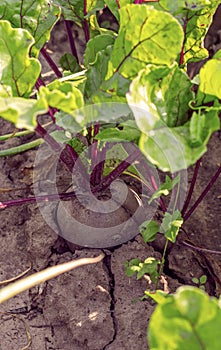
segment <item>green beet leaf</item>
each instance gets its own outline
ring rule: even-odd
[[[210,137],[213,132],[219,130],[220,126],[219,114],[217,110],[210,110],[210,111],[206,113],[194,112],[192,117],[190,121],[190,136],[191,142],[194,147],[199,147],[197,146],[205,145],[208,141]]]
[[[108,102],[126,102],[125,94],[129,91],[130,80],[124,78],[117,73],[112,76],[108,81],[105,81],[106,71],[107,73],[107,67],[110,57],[112,50],[112,46],[108,46],[104,49],[97,53],[95,62],[91,63],[86,73],[87,80],[85,87],[85,94],[88,100],[93,103]]]
[[[117,0],[119,1],[115,1],[119,3],[119,7],[122,8],[124,6],[128,5],[129,4],[133,4],[134,2],[134,0]]]
[[[86,81],[85,70],[72,74],[70,71],[64,71],[64,76],[58,80],[61,82],[70,82],[74,85],[73,86],[77,88],[84,94],[85,83]]]
[[[192,62],[201,60],[208,57],[208,52],[204,47],[203,41],[206,33],[211,23],[214,14],[220,2],[221,1],[215,0],[197,0],[199,1],[191,0],[187,1],[183,0],[174,1],[166,0],[159,0],[159,6],[156,2],[157,5],[174,15],[176,19],[180,22],[184,30],[185,38],[181,58],[181,63],[184,64],[188,62]]]
[[[145,132],[163,126],[164,122],[168,127],[173,127],[183,125],[188,120],[189,102],[194,96],[191,90],[192,85],[186,73],[177,66],[175,63],[172,67],[149,65],[139,73],[138,77],[134,79],[130,87],[130,91],[127,95],[128,102],[132,109],[139,128]]]
[[[126,117],[130,114],[130,110],[127,104],[113,101],[114,102],[108,103],[110,102],[105,102],[88,105],[85,106],[83,110],[84,116],[81,123],[82,126],[88,126],[92,123],[97,122],[102,122],[109,123],[119,121],[119,118],[124,117],[122,116]]]
[[[88,41],[84,56],[84,63],[85,67],[87,67],[96,62],[96,57],[99,52],[106,49],[108,46],[113,45],[114,41],[114,37],[107,34],[101,34],[103,35],[99,35],[93,38]]]
[[[195,164],[195,162],[207,151],[206,144],[206,140],[202,145],[197,144],[197,148],[195,142],[191,139],[190,130],[190,123],[188,122],[183,126],[175,128],[161,128],[157,130],[149,132],[149,135],[142,133],[139,143],[139,146],[141,150],[149,160],[163,171],[169,171],[173,173],[183,169],[187,169],[191,165]],[[211,131],[208,132],[211,134]]]
[[[203,291],[195,287],[187,286],[182,286],[177,290],[175,294],[161,301],[164,301],[158,304],[150,320],[148,332],[148,337],[150,349],[159,350],[169,349],[172,350],[199,350],[203,349],[210,350],[220,350],[220,344],[221,312],[217,299],[211,298]]]
[[[106,93],[107,99],[109,98],[110,100],[115,101],[125,102],[126,104],[126,93],[129,91],[129,87],[131,82],[130,80],[125,78],[117,72],[111,77],[111,78],[103,82],[100,88],[100,92],[104,94],[104,90]]]
[[[86,11],[88,14],[97,13],[95,12],[104,8],[104,0],[87,0],[86,3]]]
[[[72,134],[70,132],[66,131],[58,130],[56,130],[50,133],[50,134],[57,142],[62,143],[66,143],[70,141],[72,137]]]
[[[85,93],[87,98],[92,98],[90,97],[98,92],[101,85],[105,78],[107,70],[107,64],[110,58],[110,55],[112,51],[112,46],[107,46],[106,48],[98,52],[97,51],[95,62],[91,63],[86,73],[87,80],[86,82],[85,89]]]
[[[84,1],[80,0],[68,0],[70,1],[62,0],[54,0],[54,3],[60,6],[62,11],[62,15],[64,19],[73,21],[81,26],[84,19]],[[86,7],[85,9],[86,13],[90,15],[101,9],[103,9],[104,5],[104,1],[102,0],[87,0],[86,3]]]
[[[120,103],[116,103],[112,102],[113,103],[99,103],[95,104],[85,105],[81,108],[79,103],[79,108],[72,109],[71,114],[68,112],[64,112],[64,108],[70,108],[68,107],[62,107],[63,111],[56,113],[56,120],[58,125],[62,127],[70,132],[78,132],[84,128],[89,126],[95,122],[104,122],[106,123],[119,121],[119,118],[123,116],[127,116],[131,113],[127,105],[127,104]],[[42,91],[41,87],[42,95],[47,98],[48,93],[45,94],[45,87]],[[59,101],[59,90],[58,92],[56,106]],[[53,92],[49,100],[52,104],[54,102],[52,101]],[[76,100],[78,96],[81,103],[81,96],[77,94],[76,97]],[[57,91],[54,92],[57,93]]]
[[[122,130],[119,129],[115,127],[116,128],[112,128],[110,127],[101,131],[96,137],[96,139],[101,141],[108,142],[121,142],[126,141],[128,142],[138,140],[140,133],[138,129],[125,126]]]
[[[47,86],[48,87],[41,86],[39,94],[45,98],[50,106],[56,108],[72,115],[75,115],[76,110],[78,110],[82,108],[84,104],[83,96],[80,90],[76,88],[72,82],[61,82],[57,80]]]
[[[37,99],[39,100],[21,98],[19,97],[10,97],[8,98],[0,97],[0,117],[4,118],[10,122],[14,123],[17,128],[24,128],[33,131],[36,124],[36,119],[37,115],[42,114],[47,112],[48,106],[46,100],[43,98]]]
[[[73,116],[69,114],[62,111],[55,113],[56,123],[57,125],[61,127],[68,133],[75,134],[82,131],[82,127],[73,117]],[[62,134],[62,139],[67,136],[63,135]],[[60,136],[59,133],[58,136]],[[63,133],[64,135],[64,132]],[[55,136],[56,138],[56,135]]]
[[[52,1],[44,0],[37,0],[33,1],[25,0],[24,1],[18,0],[4,0],[1,2],[0,9],[1,19],[7,20],[11,23],[12,27],[19,28],[27,29],[34,38],[35,42],[31,50],[32,54],[37,57],[39,51],[50,38],[50,33],[53,27],[58,20],[60,16],[60,8],[54,5]]]
[[[151,7],[144,5],[137,6],[137,5],[132,4],[123,7],[119,10],[120,14],[120,27],[119,34],[115,42],[108,67],[108,72],[106,78],[107,81],[113,74],[117,72],[126,78],[133,79],[137,74],[137,73],[149,63],[171,65],[177,58],[182,46],[183,38],[183,31],[177,20],[167,13],[155,10]],[[176,34],[174,37],[174,31]]]
[[[120,6],[120,1],[112,0],[106,0],[105,2],[109,9],[118,21],[119,21],[120,17],[119,14],[119,8],[121,5]],[[132,0],[131,2],[133,2]],[[129,3],[128,1],[127,3]]]
[[[200,83],[199,87],[200,89],[203,93],[213,95],[221,99],[221,60],[218,56],[214,56],[216,57],[212,59],[207,62],[206,63],[201,69],[199,74],[200,76]]]
[[[38,60],[34,58],[29,58],[29,53],[30,49],[34,43],[34,40],[30,33],[26,30],[20,29],[13,29],[8,21],[0,21],[0,54],[1,58],[0,73],[0,84],[11,87],[11,92],[13,96],[25,97],[29,97],[33,87],[40,73],[41,66]]]
[[[119,11],[120,8],[129,4],[133,4],[134,2],[134,0],[106,0],[105,2],[108,7],[112,13],[118,21],[120,20]]]
[[[82,67],[77,63],[77,61],[76,57],[69,53],[65,53],[60,59],[59,62],[62,68],[67,71],[72,73],[76,73],[82,71]]]
[[[216,130],[218,130],[220,125],[216,107],[208,107],[208,111],[203,113],[193,113],[192,117],[189,122],[189,103],[195,98],[191,89],[191,83],[185,72],[184,72],[175,64],[171,67],[148,65],[145,69],[141,70],[130,86],[130,90],[127,94],[127,100],[136,120],[138,126],[142,133],[139,144],[141,150],[151,162],[164,171],[169,171],[173,173],[182,169],[185,169],[196,162],[206,151],[206,145],[212,133]],[[206,80],[202,78],[201,83]]]
[[[83,1],[81,0],[73,0],[69,1],[63,0],[54,0],[54,3],[60,7],[61,9],[62,17],[66,20],[70,20],[75,22],[76,23],[81,25],[82,21],[84,17],[83,5]]]
[[[220,1],[215,0],[209,1],[209,5],[199,10],[194,13],[191,11],[188,12],[184,20],[185,22],[185,41],[183,51],[184,56],[183,63],[198,61],[208,57],[208,51],[204,47],[203,41],[205,36],[205,34],[209,27],[212,21],[213,16]]]
[[[171,297],[171,295],[161,290],[157,290],[153,292],[153,291],[146,290],[145,292],[145,296],[152,298],[156,303],[161,304],[167,303],[168,301]]]
[[[184,12],[185,13],[184,9],[185,10],[188,10],[197,11],[202,9],[211,4],[211,1],[209,0],[187,0],[189,1],[183,0],[172,1],[168,0],[160,0],[160,5],[168,11],[173,14],[176,14]]]

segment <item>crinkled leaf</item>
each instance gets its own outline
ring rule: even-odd
[[[82,71],[72,74],[71,73],[70,71],[64,71],[64,77],[60,78],[59,81],[62,82],[66,82],[68,81],[72,83],[74,87],[78,88],[83,94],[84,92],[85,84],[86,80],[85,71],[86,70]]]
[[[220,2],[221,1],[215,0],[197,0],[199,1],[191,0],[187,1],[181,0],[176,1],[164,0],[160,0],[159,3],[162,8],[174,15],[183,27],[184,29],[185,37],[183,49],[183,53],[181,59],[183,63],[198,61],[208,57],[208,51],[204,47],[204,38],[207,31],[211,23],[214,14]]]
[[[156,237],[156,235],[159,231],[159,227],[160,228],[158,223],[152,220],[147,220],[149,221],[146,221],[140,225],[139,229],[145,243],[154,241]]]
[[[172,214],[168,213],[165,213],[160,229],[160,232],[163,233],[166,238],[170,241],[174,243],[175,243],[179,230],[182,225],[183,221],[183,219],[180,212],[177,210]]]
[[[47,112],[48,106],[44,98],[41,98],[38,100],[21,98],[17,97],[6,98],[0,97],[0,117],[4,118],[10,122],[14,123],[17,128],[24,128],[29,130],[33,130],[36,125],[36,118],[38,114],[42,114]]]
[[[177,20],[167,13],[155,10],[151,7],[144,5],[137,6],[137,5],[132,4],[124,7],[119,10],[120,14],[120,27],[119,34],[115,42],[108,67],[108,72],[106,78],[107,81],[113,74],[117,72],[126,78],[134,78],[141,69],[145,67],[148,63],[171,65],[177,57],[182,47],[183,35],[183,31]],[[174,31],[176,34],[174,37]]]
[[[140,135],[140,131],[137,129],[132,129],[129,127],[125,127],[121,130],[117,128],[110,128],[109,126],[109,128],[102,130],[96,137],[96,139],[101,141],[108,142],[121,142],[126,141],[128,142],[133,141],[138,139]]]
[[[148,202],[150,205],[153,200],[158,198],[162,195],[167,196],[174,187],[175,185],[179,183],[180,179],[180,175],[177,176],[173,179],[166,175],[166,179],[164,183],[160,185],[159,189],[153,194]]]
[[[193,14],[193,12],[189,11],[186,18],[185,32],[184,53],[184,58],[183,63],[198,61],[208,57],[208,51],[204,47],[203,41],[206,33],[212,21],[215,12],[218,5],[219,5],[220,1],[214,0],[210,1],[210,5],[207,6],[202,9],[197,11]]]
[[[50,106],[56,108],[65,112],[74,115],[75,111],[83,107],[84,103],[83,96],[80,90],[75,87],[71,82],[63,82],[63,83],[57,80],[47,86],[48,87],[41,86],[39,94],[45,98]]]
[[[82,71],[82,68],[78,63],[76,59],[76,57],[69,53],[65,53],[60,59],[59,62],[63,70],[70,71],[68,72],[74,73]]]
[[[97,54],[101,51],[107,48],[107,46],[113,45],[114,41],[114,37],[107,34],[101,34],[103,35],[99,35],[93,38],[88,41],[84,56],[84,65],[87,67],[91,64],[95,63]]]
[[[12,92],[13,96],[27,97],[29,96],[36,81],[40,73],[41,66],[38,60],[34,58],[29,58],[29,53],[30,49],[34,42],[34,40],[30,33],[26,30],[20,29],[13,29],[8,21],[0,21],[0,55],[1,59],[0,70],[0,84],[10,87]]]
[[[221,60],[218,55],[218,58],[214,58],[206,62],[206,63],[201,69],[199,74],[200,76],[200,83],[199,87],[200,89],[203,93],[213,95],[221,99]]]
[[[37,0],[33,1],[25,0],[2,0],[0,6],[0,13],[1,19],[7,20],[11,22],[12,27],[27,29],[35,39],[35,43],[31,50],[36,57],[39,51],[50,37],[50,33],[53,27],[58,20],[60,16],[60,11],[59,7],[54,5],[52,1],[48,0]]]
[[[164,124],[170,127],[179,126],[184,124],[188,120],[189,102],[194,96],[191,90],[192,85],[186,73],[177,66],[175,63],[172,67],[149,65],[143,70],[141,70],[138,76],[133,81],[130,87],[130,91],[127,95],[127,100],[132,109],[139,128],[144,131],[147,131],[158,128]]]
[[[168,349],[179,349],[186,350],[194,349],[220,350],[220,341],[219,337],[221,325],[221,310],[218,304],[218,300],[214,298],[210,298],[205,292],[195,287],[188,286],[184,286],[179,288],[175,294],[165,298],[164,302],[158,304],[150,319],[148,334],[149,345],[151,349],[157,350]]]

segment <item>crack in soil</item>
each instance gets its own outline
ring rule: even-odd
[[[172,254],[172,248],[173,247],[169,248],[167,252],[166,252],[164,265],[163,272],[166,276],[170,277],[175,280],[176,280],[182,285],[186,285],[188,284],[186,279],[180,276],[170,267],[169,266],[169,255]],[[205,256],[202,256],[202,257],[204,264],[202,264],[200,260],[196,258],[196,260],[199,265],[204,271],[204,272],[208,278],[212,291],[213,295],[215,295],[216,287],[216,282],[215,284],[214,275],[216,275],[212,273],[212,265],[211,267]],[[161,249],[154,249],[162,254],[162,253]]]
[[[164,263],[163,274],[164,274],[169,277],[173,279],[173,280],[177,280],[181,285],[186,285],[186,281],[176,273],[173,269],[169,267],[169,262],[167,256]]]
[[[114,295],[115,289],[115,278],[111,268],[111,260],[112,256],[111,253],[108,252],[108,253],[102,250],[104,252],[105,256],[103,260],[103,267],[108,276],[109,280],[109,293],[111,298],[110,307],[110,312],[113,323],[113,327],[114,333],[112,339],[104,346],[102,350],[106,350],[108,346],[114,342],[116,338],[117,334],[118,327],[117,326],[117,320],[115,314],[115,293]]]

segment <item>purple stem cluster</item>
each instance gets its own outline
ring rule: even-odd
[[[92,189],[93,194],[94,193],[99,192],[109,187],[111,183],[119,177],[130,165],[134,163],[135,160],[139,159],[142,155],[142,154],[138,148],[136,148],[130,155],[115,168],[112,172],[102,179],[100,183]]]

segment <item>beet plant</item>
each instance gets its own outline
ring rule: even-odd
[[[43,162],[49,176],[44,179],[42,187],[35,187],[35,196],[0,202],[0,209],[5,210],[9,207],[38,201],[44,220],[67,240],[72,249],[74,244],[96,248],[114,247],[135,237],[140,230],[145,242],[152,242],[158,233],[165,236],[165,247],[161,263],[149,258],[143,263],[136,259],[126,265],[128,276],[138,272],[138,278],[148,273],[157,284],[162,271],[166,249],[169,242],[174,243],[181,227],[196,209],[221,173],[220,165],[196,202],[189,208],[202,157],[207,151],[207,144],[212,134],[220,129],[221,69],[221,52],[217,51],[212,57],[204,46],[204,40],[219,2],[214,0],[179,1],[175,2],[165,0],[153,1],[89,1],[37,0],[33,2],[14,0],[4,0],[0,6],[0,116],[15,125],[17,129],[26,129],[10,135],[1,135],[1,140],[34,132],[39,138],[27,144],[0,152],[1,156],[13,155],[39,145],[35,163],[36,168],[42,165],[45,153],[48,159],[55,157],[53,166],[50,170],[47,162]],[[61,57],[59,65],[54,62],[45,46],[55,25],[59,20],[64,23],[70,45],[70,52]],[[72,177],[68,188],[61,192],[57,190],[56,179],[57,164],[61,161]],[[73,22],[84,30],[85,50],[82,58],[78,52],[71,28]],[[100,25],[99,16],[104,8],[108,9],[117,24],[115,30]],[[41,64],[43,57],[55,73],[55,79],[48,84],[41,72]],[[188,75],[190,64],[205,61],[198,73]],[[190,186],[187,186],[187,171],[190,166],[196,166]],[[150,339],[154,349],[168,348],[165,343],[163,347],[156,343],[153,328]],[[157,209],[163,213],[161,222],[152,219]],[[48,210],[53,213],[57,222],[54,226],[48,218]],[[130,185],[131,181],[138,181],[136,190]],[[160,183],[158,169],[164,180]],[[169,194],[171,199],[165,201],[164,196]],[[37,172],[36,183],[40,179]]]

